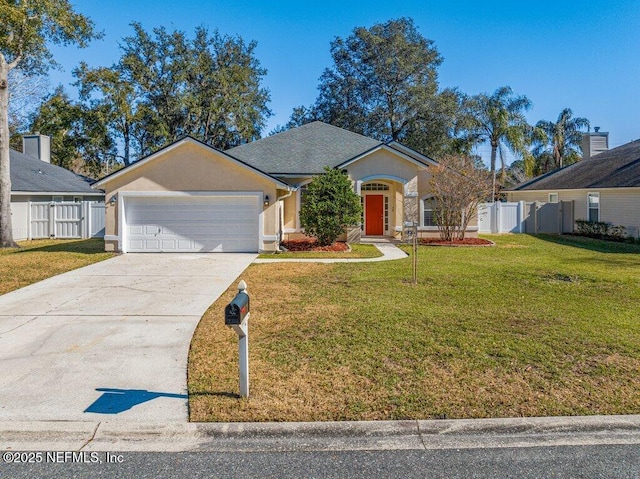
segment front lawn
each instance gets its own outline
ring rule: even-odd
[[[19,242],[20,248],[0,249],[0,294],[4,294],[55,275],[97,262],[112,257],[115,253],[105,253],[104,248],[104,241],[100,239],[89,239],[87,240],[36,240]]]
[[[498,243],[493,248],[455,248],[419,246],[419,285],[411,285],[411,258],[389,262],[346,264],[255,264],[243,274],[251,297],[250,351],[251,399],[238,400],[237,335],[223,325],[223,308],[236,292],[235,284],[208,310],[199,325],[190,348],[188,385],[191,421],[290,421],[461,418],[640,413],[640,247],[569,237],[507,235],[486,237]]]

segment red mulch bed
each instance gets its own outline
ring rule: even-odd
[[[319,246],[316,240],[293,240],[280,243],[287,250],[293,252],[321,251],[330,252],[344,252],[349,251],[348,245],[344,242],[336,242],[328,246]]]
[[[457,240],[450,241],[434,238],[429,238],[425,239],[419,239],[420,244],[436,246],[492,246],[496,244],[486,239],[476,238],[466,238],[462,240],[455,239]]]

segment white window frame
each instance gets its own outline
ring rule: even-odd
[[[601,208],[600,197],[600,192],[587,192],[587,220],[591,222],[591,217],[590,210],[595,209],[597,212],[597,217],[596,222],[601,222],[601,216],[600,212]],[[592,203],[589,198],[592,198],[597,198],[597,202],[595,204],[597,208],[592,207]]]
[[[548,202],[551,203],[558,203],[559,201],[559,195],[557,192],[553,192],[548,194]],[[552,198],[555,197],[555,200]]]
[[[419,215],[420,213],[419,224],[421,229],[430,230],[436,230],[439,228],[435,225],[425,225],[424,220],[425,202],[434,199],[434,195],[428,195],[421,198],[419,204]]]

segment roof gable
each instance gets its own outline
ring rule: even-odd
[[[407,147],[402,146],[402,148],[399,148],[397,143],[390,144],[382,144],[355,157],[348,160],[334,167],[345,168],[350,165],[367,157],[376,151],[383,150],[403,159],[418,166],[426,167],[430,165],[436,165],[437,163],[429,158],[414,151]]]
[[[164,153],[177,148],[185,144],[192,144],[216,153],[230,161],[234,162],[246,169],[275,183],[282,189],[292,189],[291,186],[268,174],[261,170],[250,165],[243,161],[213,147],[190,136],[186,136],[137,161],[126,167],[116,171],[94,183],[93,187],[102,187],[106,184],[147,164],[163,156]]]
[[[558,170],[548,173],[516,186],[511,191],[559,190],[564,189],[622,188],[627,187],[640,187],[640,139],[598,154],[588,159],[583,160]]]
[[[101,194],[91,187],[89,181],[67,169],[46,162],[10,149],[10,166],[11,188],[12,192],[41,193],[76,193],[88,195]]]

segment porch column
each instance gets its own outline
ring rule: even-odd
[[[404,214],[403,237],[406,226],[411,226],[415,221],[419,226],[419,209],[418,186],[417,176],[405,183],[404,186],[404,196],[403,200],[404,206]]]

